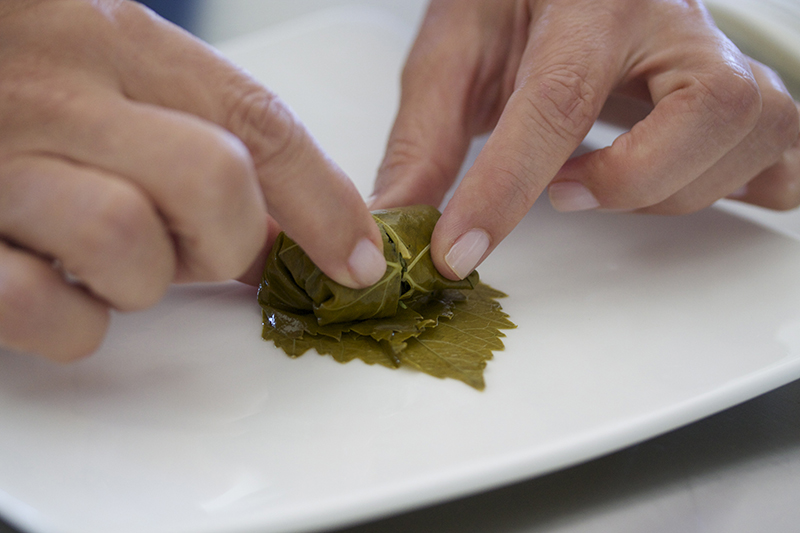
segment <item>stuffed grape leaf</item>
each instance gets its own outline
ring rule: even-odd
[[[281,234],[276,241],[266,264],[258,295],[264,319],[262,335],[292,357],[297,357],[311,349],[345,363],[357,358],[367,363],[393,367],[407,366],[440,378],[455,378],[481,391],[484,387],[483,371],[494,350],[502,350],[502,330],[516,327],[502,310],[497,300],[505,295],[480,282],[476,273],[461,281],[452,281],[440,275],[433,264],[429,251],[432,231],[440,215],[436,209],[428,206],[413,206],[373,212],[373,216],[381,231],[387,268],[383,278],[372,287],[356,290],[341,286],[323,274],[288,236]]]

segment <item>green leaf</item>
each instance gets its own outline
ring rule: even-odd
[[[439,378],[451,378],[460,380],[473,387],[480,390],[484,389],[483,371],[488,360],[492,359],[494,350],[503,350],[502,329],[511,329],[516,327],[508,318],[494,298],[505,296],[487,285],[481,284],[473,291],[464,291],[468,298],[456,302],[452,317],[441,319],[436,327],[428,328],[417,337],[409,340],[407,348],[401,354],[402,363]]]
[[[438,274],[430,256],[430,238],[440,213],[427,205],[389,210],[376,211],[373,215],[381,231],[388,266],[383,278],[374,286],[361,290],[350,289],[337,284],[325,276],[296,244],[283,233],[279,236],[268,259],[258,296],[264,319],[262,336],[295,358],[311,349],[345,363],[357,358],[367,363],[390,367],[409,366],[436,377],[457,379],[479,390],[484,389],[483,370],[494,351],[503,349],[502,329],[515,328],[496,300],[506,295],[478,281],[477,273],[462,281],[451,281]]]

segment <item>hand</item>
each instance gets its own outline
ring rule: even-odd
[[[377,281],[385,269],[379,232],[360,196],[345,175],[323,154],[298,120],[278,98],[204,44],[133,2],[69,0],[5,0],[0,7],[0,282],[0,345],[65,361],[91,353],[104,338],[110,309],[135,310],[151,306],[162,297],[170,283],[225,280],[237,277],[257,282],[262,265],[270,215],[299,243],[326,273],[347,286],[362,287]]]
[[[372,207],[420,203],[438,205],[454,180],[473,136],[494,129],[486,144],[448,204],[433,234],[432,255],[441,274],[454,279],[465,277],[506,237],[547,187],[554,208],[564,211],[602,209],[677,214],[698,210],[727,195],[776,210],[800,205],[800,144],[798,140],[798,108],[777,76],[768,68],[746,57],[716,28],[700,2],[660,0],[433,0],[403,73],[401,104],[376,185]],[[635,101],[647,111],[635,125],[611,146],[568,161],[610,98]]]

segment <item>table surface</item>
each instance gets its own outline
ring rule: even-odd
[[[796,382],[680,429],[604,457],[565,470],[500,489],[338,531],[342,533],[383,533],[407,531],[527,533],[542,532],[572,533],[606,531],[624,532],[739,533],[764,530],[772,533],[797,532],[800,515],[800,382]],[[276,0],[200,0],[201,16],[197,31],[211,43],[316,9],[346,3],[342,0],[297,0],[289,3]],[[360,3],[375,4],[414,24],[419,19],[424,3],[419,0],[374,0]],[[756,214],[800,237],[800,211],[781,215]],[[0,521],[0,533],[18,533],[15,529]]]

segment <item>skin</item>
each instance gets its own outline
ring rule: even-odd
[[[206,45],[133,2],[114,0],[4,0],[0,5],[0,346],[65,362],[92,353],[104,338],[111,310],[143,310],[159,301],[171,283],[239,279],[257,283],[265,253],[281,225],[328,275],[347,286],[364,287],[378,280],[384,271],[380,235],[364,203],[348,178],[320,149],[293,113],[273,94]]]
[[[718,29],[699,1],[682,0],[433,0],[403,72],[401,104],[370,204],[374,208],[417,203],[439,204],[457,175],[472,137],[492,130],[487,143],[449,202],[433,234],[432,255],[438,270],[451,279],[464,277],[506,237],[546,190],[558,210],[601,209],[667,214],[695,212],[726,196],[768,208],[786,210],[800,205],[800,153],[798,107],[774,72],[742,54]],[[631,129],[609,147],[569,160],[603,110],[623,110]]]
[[[378,231],[353,186],[279,98],[198,41],[134,3],[123,0],[3,0],[0,11],[0,345],[66,362],[93,352],[103,339],[112,309],[127,311],[148,308],[161,298],[171,283],[237,279],[256,283],[266,251],[279,226],[285,229],[326,273],[344,285],[361,288],[379,279],[386,265],[372,253],[381,246]],[[770,208],[787,209],[800,204],[798,110],[773,72],[740,54],[715,28],[700,4],[686,0],[549,0],[434,0],[405,69],[401,106],[377,183],[373,207],[418,203],[438,204],[454,179],[472,136],[494,129],[489,142],[450,203],[435,231],[432,252],[437,267],[449,278],[463,277],[494,249],[546,188],[559,209],[596,208],[677,214],[697,210],[726,195]],[[636,124],[612,147],[566,162],[603,108],[621,98]],[[470,265],[454,260],[451,248],[476,230],[484,239],[469,249]]]

